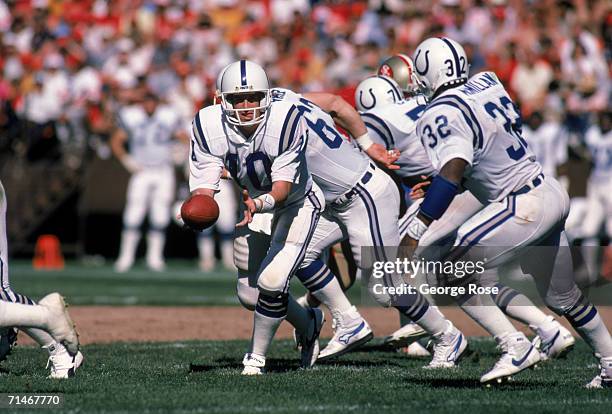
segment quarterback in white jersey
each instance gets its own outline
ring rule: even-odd
[[[147,93],[142,104],[131,105],[121,108],[117,117],[117,128],[111,138],[111,147],[115,155],[132,175],[128,184],[126,205],[123,214],[123,231],[121,235],[121,247],[115,267],[116,272],[125,272],[132,267],[140,237],[140,228],[145,217],[149,212],[149,230],[147,236],[147,252],[146,257],[147,265],[151,270],[160,271],[165,267],[163,253],[166,237],[165,232],[171,217],[170,208],[174,195],[175,182],[171,151],[172,138],[187,139],[177,113],[168,106],[159,104],[156,95]]]
[[[551,309],[567,318],[600,356],[601,372],[589,385],[594,388],[610,385],[612,370],[612,340],[596,309],[581,293],[573,279],[571,260],[567,243],[563,227],[569,208],[569,199],[566,192],[554,178],[544,176],[521,135],[519,113],[494,73],[484,72],[467,79],[468,62],[465,52],[459,44],[449,38],[430,38],[421,43],[415,51],[415,67],[424,86],[431,94],[431,101],[418,123],[417,131],[438,174],[430,187],[417,215],[410,223],[408,244],[414,248],[430,223],[442,216],[462,184],[487,206],[461,227],[448,259],[477,262],[486,260],[486,268],[493,268],[513,259],[518,260],[526,273],[532,274],[540,292]],[[503,352],[501,359],[480,379],[484,383],[499,380],[539,362],[539,355],[521,332],[517,332],[501,312],[496,317],[478,321],[491,332],[497,331],[496,338]],[[549,247],[550,260],[543,260],[541,248],[532,247],[538,244]],[[465,284],[474,278],[454,278],[449,283]],[[495,316],[496,307],[492,307],[490,316]]]
[[[219,91],[221,104],[207,107],[199,111],[193,122],[190,162],[190,189],[192,193],[213,196],[219,189],[219,182],[224,167],[243,190],[243,200],[246,207],[243,220],[238,225],[240,231],[253,221],[253,215],[273,213],[270,242],[265,257],[255,264],[259,268],[251,281],[258,290],[258,295],[254,308],[254,325],[251,346],[243,360],[243,375],[258,375],[263,372],[268,347],[280,323],[286,318],[299,331],[302,348],[302,366],[311,367],[318,357],[318,337],[324,319],[321,310],[304,309],[295,302],[288,293],[290,278],[300,266],[313,233],[325,204],[325,200],[320,190],[313,183],[306,164],[305,150],[309,135],[302,115],[295,105],[287,102],[271,102],[268,79],[264,69],[253,62],[242,60],[229,65],[223,72]]]

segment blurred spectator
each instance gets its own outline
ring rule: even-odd
[[[547,96],[549,85],[553,78],[553,72],[549,63],[539,58],[537,53],[533,46],[521,48],[518,52],[517,57],[518,63],[511,75],[510,87],[516,95],[517,101],[524,115],[528,115],[534,110],[538,108],[542,108]]]

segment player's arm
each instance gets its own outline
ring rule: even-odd
[[[432,181],[417,215],[408,224],[408,230],[406,238],[402,241],[402,245],[415,246],[430,224],[441,217],[457,194],[466,168],[472,163],[474,154],[473,141],[473,133],[462,119],[462,115],[455,110],[443,112],[434,111],[418,123],[418,131],[433,165],[439,169],[439,173]]]
[[[340,96],[328,93],[316,92],[311,93],[304,93],[304,97],[314,103],[330,115],[334,121],[353,136],[358,144],[366,153],[369,157],[390,169],[398,169],[400,167],[392,164],[399,158],[399,151],[395,149],[389,151],[382,145],[374,142],[370,137],[365,124],[356,110]]]
[[[128,135],[126,131],[121,127],[117,127],[111,136],[110,143],[111,149],[116,158],[121,162],[125,169],[132,173],[138,172],[142,168],[128,153],[125,148],[125,145],[128,139]]]
[[[221,156],[211,152],[210,145],[206,140],[201,129],[196,128],[195,121],[191,132],[189,162],[189,182],[190,190],[192,195],[199,194],[207,195],[213,197],[215,193],[219,191],[219,182],[224,169],[224,164]]]

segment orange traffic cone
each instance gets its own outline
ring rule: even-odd
[[[33,268],[41,270],[59,270],[64,268],[64,261],[59,240],[55,235],[50,235],[41,235],[37,240],[35,248],[35,255],[33,259]]]

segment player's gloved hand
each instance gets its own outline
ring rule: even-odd
[[[398,149],[387,150],[382,144],[374,143],[368,147],[365,151],[368,156],[375,161],[380,163],[390,170],[397,170],[401,167],[393,163],[399,159],[400,153]]]
[[[425,180],[421,182],[420,182],[413,186],[410,195],[411,200],[416,200],[425,197],[427,189],[431,183],[431,181],[426,179],[429,177],[425,176],[426,175],[421,175],[421,179]]]
[[[120,161],[124,167],[129,172],[133,174],[142,170],[142,166],[129,155],[124,155],[120,160]]]
[[[255,214],[257,210],[255,203],[251,197],[246,189],[242,191],[243,201],[245,205],[244,216],[243,220],[236,224],[236,227],[241,227],[247,225],[252,222],[253,218],[253,214]]]

